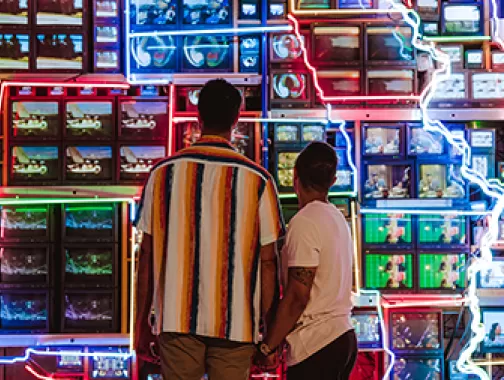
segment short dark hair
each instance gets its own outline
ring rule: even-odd
[[[239,114],[242,102],[242,98],[240,92],[231,84],[223,79],[215,79],[207,82],[200,92],[198,104],[198,111],[205,130],[220,133],[224,133],[230,130],[237,118]]]
[[[334,182],[338,160],[335,150],[329,144],[322,142],[313,142],[304,148],[296,159],[295,168],[297,176],[304,188],[310,189],[322,192],[328,191]]]

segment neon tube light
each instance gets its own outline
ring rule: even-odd
[[[361,208],[360,211],[361,214],[386,214],[395,213],[399,214],[420,215],[428,215],[437,214],[444,215],[467,216],[478,216],[489,215],[492,213],[490,211],[456,210],[451,209],[441,210],[437,209],[427,210],[403,209],[371,208]]]
[[[400,10],[390,9],[358,9],[318,9],[306,10],[300,9],[296,5],[295,0],[289,0],[289,6],[291,14],[298,16],[320,16],[343,15],[354,15],[363,14],[367,15],[378,14],[391,14],[400,13]],[[363,6],[362,1],[360,1],[361,8]]]
[[[301,123],[324,124],[328,124],[328,119],[308,118],[273,118],[251,117],[241,117],[237,120],[240,122],[275,123]],[[173,117],[173,123],[194,122],[198,121],[198,117]]]
[[[501,50],[504,50],[504,42],[501,36],[500,35],[500,20],[498,17],[498,5],[497,0],[491,0],[492,8],[492,22],[493,20],[492,33],[494,42],[496,42]]]
[[[427,42],[468,42],[475,41],[473,42],[483,41],[487,41],[491,40],[491,36],[435,36],[429,37],[424,35],[423,40]]]
[[[274,25],[272,26],[248,27],[225,28],[215,29],[191,30],[179,30],[161,31],[139,32],[133,32],[129,33],[129,38],[149,37],[176,36],[210,35],[229,35],[252,34],[256,34],[274,32],[287,32],[292,30],[292,25]]]
[[[45,376],[39,373],[29,365],[25,365],[25,368],[31,375],[40,380],[53,380],[56,379],[52,376]]]

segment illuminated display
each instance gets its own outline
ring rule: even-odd
[[[95,5],[96,3],[95,12],[95,16],[99,18],[113,18],[118,17],[118,9],[116,0],[96,0]]]
[[[300,10],[301,9],[329,9],[331,5],[331,0],[301,0],[298,2]]]
[[[176,71],[177,65],[176,42],[172,36],[150,36],[148,37],[136,37],[131,40],[132,71],[137,72]]]
[[[293,189],[293,178],[295,162],[300,152],[279,152],[277,158],[277,177],[279,189],[288,191]]]
[[[275,141],[283,143],[294,143],[299,141],[299,125],[285,125],[275,125]]]
[[[71,181],[74,180],[92,180],[112,180],[114,175],[112,162],[113,158],[112,147],[108,146],[68,146],[66,149],[66,179]]]
[[[79,34],[65,34],[61,33],[55,34],[48,33],[46,34],[37,34],[36,49],[36,68],[39,70],[73,70],[77,71],[83,69],[83,35]]]
[[[54,137],[58,135],[60,127],[59,110],[59,102],[23,101],[16,101],[12,103],[12,133],[13,137],[33,137],[37,138],[44,137]]]
[[[159,161],[166,157],[166,148],[162,145],[149,146],[145,145],[137,146],[121,146],[120,151],[120,180],[139,180],[141,181],[145,180],[152,169]]]
[[[230,24],[231,20],[231,6],[229,0],[182,0],[183,8],[183,24],[190,25],[209,25]]]
[[[27,247],[17,246],[15,247],[0,247],[0,264],[1,268],[0,275],[0,282],[3,284],[12,284],[28,286],[39,285],[44,285],[48,282],[49,268],[49,256],[48,249],[44,247],[37,248],[33,247]]]
[[[27,34],[16,33],[14,34],[0,34],[0,70],[10,70],[8,71],[27,70],[30,68],[30,36]],[[1,23],[1,13],[0,15],[0,25]]]
[[[37,18],[36,16],[37,25],[52,26],[81,26],[83,21],[83,0],[63,0],[59,1],[47,0],[37,0]]]
[[[434,100],[462,100],[467,98],[466,85],[466,77],[464,73],[452,73],[450,77],[440,82],[437,87],[434,96]]]
[[[359,70],[335,70],[331,71],[319,71],[318,74],[319,84],[326,96],[333,97],[338,96],[343,98],[346,96],[358,96],[363,94],[361,79],[361,74]]]
[[[408,245],[412,243],[412,223],[411,216],[400,214],[370,214],[364,216],[364,244],[369,245],[388,246],[388,247]]]
[[[147,139],[162,139],[166,137],[168,121],[168,106],[166,101],[144,101],[128,100],[120,103],[121,116],[120,121],[120,137],[126,139],[136,139],[140,138]]]
[[[374,0],[338,0],[338,8],[341,9],[369,9],[373,7]]]
[[[65,250],[65,284],[88,284],[94,286],[98,284],[107,283],[113,286],[113,281],[115,254],[113,249],[97,248],[83,248],[67,247]]]
[[[383,127],[366,125],[363,130],[364,140],[364,154],[367,155],[379,156],[388,155],[396,155],[401,153],[401,144],[402,138],[401,128],[392,126]]]
[[[391,329],[390,333],[391,339],[391,348],[396,352],[415,352],[438,351],[442,350],[442,335],[440,313],[432,312],[416,312],[412,311],[405,312],[393,311],[390,316],[391,320]]]
[[[66,117],[65,122],[66,130],[65,132],[67,137],[84,138],[91,138],[110,137],[114,134],[113,121],[112,102],[66,102]]]
[[[34,181],[42,182],[47,181],[55,181],[59,179],[59,160],[58,147],[48,146],[14,146],[11,151],[12,157],[11,179],[13,183],[27,181],[31,182]]]
[[[33,240],[44,239],[48,237],[49,229],[49,208],[46,206],[28,207],[22,206],[2,206],[1,211],[1,216],[2,240],[6,241],[15,240]]]
[[[392,198],[410,198],[411,165],[368,165],[365,172],[366,176],[364,186],[364,198],[367,199]]]
[[[472,99],[504,99],[504,76],[500,73],[472,73]]]
[[[130,366],[129,359],[125,358],[110,356],[93,356],[90,362],[90,379],[104,379],[108,380],[113,379],[129,379],[131,374],[130,371]],[[95,350],[92,352],[102,352],[104,351]]]
[[[401,380],[411,378],[427,379],[432,380],[443,380],[443,363],[442,359],[438,358],[406,357],[400,357],[395,360],[393,368],[393,380]]]
[[[351,318],[352,323],[357,339],[359,348],[381,348],[381,328],[378,314],[376,312],[354,311]]]
[[[472,148],[484,148],[493,149],[495,148],[494,141],[494,130],[470,130],[470,144]]]
[[[480,34],[482,26],[481,17],[481,6],[477,5],[454,3],[445,3],[443,6],[443,33],[450,35],[475,35]]]
[[[494,258],[494,260],[491,267],[486,270],[481,272],[479,275],[478,287],[482,289],[504,289],[504,260],[501,258]]]
[[[96,69],[105,70],[114,70],[119,69],[119,55],[117,51],[113,50],[106,50],[108,49],[101,50],[95,49],[95,65]]]
[[[258,73],[260,68],[260,41],[259,37],[240,37],[239,48],[239,60],[240,72],[245,73]]]
[[[295,72],[279,72],[275,73],[272,73],[272,82],[271,86],[272,92],[272,101],[280,103],[289,104],[293,102],[300,103],[305,103],[309,102],[308,82],[308,78],[307,74]]]
[[[365,287],[369,289],[394,290],[412,290],[414,287],[413,282],[413,258],[411,254],[366,253],[364,258],[365,276]]]
[[[498,51],[492,51],[491,55],[492,63],[492,68],[495,69],[500,69],[504,68],[504,52]]]
[[[415,93],[414,70],[368,70],[367,74],[368,88],[368,95],[378,96],[405,95],[410,95]]]
[[[133,28],[140,26],[158,26],[175,25],[177,21],[177,1],[173,0],[130,0],[130,23]]]
[[[27,25],[29,21],[29,0],[13,0],[11,1],[2,1],[0,4],[0,25]]]
[[[313,56],[315,63],[320,64],[344,65],[354,63],[359,63],[361,59],[360,44],[360,27],[320,27],[318,26],[313,28]]]
[[[466,280],[465,282],[466,259],[464,254],[419,253],[419,289],[457,290],[461,290],[465,288]]]
[[[85,206],[68,206],[64,208],[64,234],[66,238],[73,240],[77,240],[89,238],[96,240],[103,239],[112,239],[114,236],[115,220],[115,210],[113,205],[105,205]]]
[[[242,20],[259,20],[260,16],[259,6],[255,0],[242,0],[241,5],[240,3],[239,18]]]
[[[468,242],[467,231],[467,220],[463,217],[447,215],[420,215],[418,222],[418,234],[419,244],[425,247],[439,247],[462,246],[466,246]]]
[[[418,190],[420,198],[466,198],[466,184],[460,171],[460,165],[448,164],[450,165],[432,164],[421,164],[419,167],[419,175]]]
[[[411,28],[407,27],[398,27],[394,28],[386,27],[369,27],[366,29],[367,39],[367,60],[371,63],[397,62],[410,61],[414,59],[413,48],[411,44],[412,34]]]
[[[227,36],[218,36],[201,35],[197,36],[187,36],[183,38],[183,52],[182,69],[189,71],[213,70],[222,71],[231,71],[232,67],[231,68],[232,47]]]
[[[439,17],[439,1],[437,0],[417,0],[416,5],[417,10],[420,15],[422,19],[438,19]]]
[[[85,292],[66,292],[64,296],[64,329],[90,329],[94,328],[98,330],[108,330],[113,329],[115,308],[112,292],[91,293],[89,291]]]
[[[44,292],[40,293],[32,292],[3,292],[0,295],[0,303],[1,307],[0,316],[0,330],[4,332],[13,331],[46,331],[48,326],[48,305],[47,294]]]
[[[463,49],[462,45],[441,45],[439,48],[442,52],[448,55],[451,63],[453,67],[461,68],[462,66],[463,61],[464,57],[463,53]]]
[[[485,330],[485,336],[481,344],[481,351],[485,353],[504,353],[504,334],[501,327],[504,325],[504,309],[500,308],[482,308],[482,320]]]
[[[447,153],[445,141],[443,136],[439,133],[426,131],[422,126],[419,125],[410,127],[409,144],[408,154],[416,156],[433,155],[439,156]]]
[[[299,41],[294,34],[273,34],[270,39],[270,62],[274,63],[277,62],[291,62],[298,61],[302,58],[302,54],[301,45]],[[303,41],[304,41],[306,45],[306,40],[305,36],[301,36]]]
[[[302,131],[301,135],[302,139],[303,142],[324,141],[325,141],[325,130],[324,126],[320,125],[303,125],[302,127]]]
[[[98,43],[115,43],[119,42],[119,31],[117,26],[96,26],[96,32],[95,36],[97,44]]]

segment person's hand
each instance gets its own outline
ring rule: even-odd
[[[277,369],[279,365],[280,360],[280,356],[277,350],[274,350],[270,355],[266,356],[259,352],[255,356],[253,362],[261,371],[266,372],[272,371]]]

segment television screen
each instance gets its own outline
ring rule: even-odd
[[[449,215],[420,215],[418,219],[418,238],[419,244],[425,247],[439,247],[462,246],[466,246],[468,243],[467,228],[467,222],[465,217]]]
[[[121,102],[121,112],[120,137],[126,139],[166,139],[168,122],[168,105],[166,101],[143,101],[130,100]]]
[[[37,0],[37,6],[36,23],[40,26],[82,26],[83,22],[83,0],[63,0],[59,1],[49,0]]]
[[[387,246],[391,248],[394,246],[408,245],[412,243],[412,219],[410,215],[398,214],[367,214],[363,216],[364,230],[364,245],[374,245]]]
[[[49,237],[50,222],[49,221],[49,207],[45,205],[39,205],[35,206],[2,206],[1,209],[1,225],[0,225],[2,232],[1,240],[5,241],[16,240],[28,240],[26,241],[42,239],[43,240]]]
[[[491,265],[486,269],[482,271],[478,274],[479,276],[478,287],[482,289],[504,289],[504,260],[500,258],[494,258]]]
[[[420,125],[410,126],[409,147],[408,151],[410,155],[434,155],[438,156],[446,154],[446,147],[444,138],[441,133],[427,131]]]
[[[355,308],[351,318],[353,327],[356,335],[359,348],[381,348],[381,329],[379,317],[377,312],[368,312],[355,310]]]
[[[470,130],[470,144],[472,148],[478,148],[491,149],[491,150],[495,149],[494,137],[495,131],[493,130],[480,130],[476,129],[474,130]]]
[[[445,3],[443,6],[443,33],[450,35],[475,35],[480,34],[482,27],[481,16],[481,10],[480,5],[464,4],[455,4]]]
[[[72,351],[78,351],[73,355],[64,355],[58,356],[57,363],[57,368],[63,372],[69,373],[74,372],[82,372],[83,367],[84,363],[84,358],[78,354],[83,351],[79,349],[72,349]]]
[[[116,26],[96,26],[95,38],[95,42],[97,43],[110,44],[114,44],[119,42],[119,28]]]
[[[293,190],[293,178],[295,162],[300,152],[278,152],[277,161],[277,178],[280,190]]]
[[[36,68],[39,70],[73,70],[78,71],[83,69],[83,34],[49,33],[44,34],[37,34],[36,47]]]
[[[415,93],[414,76],[415,74],[413,70],[368,70],[367,74],[368,84],[368,95],[377,96],[411,95]]]
[[[242,73],[258,73],[260,69],[260,41],[259,37],[240,37],[239,44],[239,71]]]
[[[417,5],[416,3],[417,10],[419,13],[422,19],[428,18],[433,19],[431,18],[438,19],[439,17],[439,1],[437,0],[417,0]]]
[[[303,53],[300,41],[295,34],[274,34],[270,36],[270,61],[275,63],[276,62],[282,63],[285,62],[296,62],[301,60]],[[301,35],[301,38],[306,46],[307,38],[306,40],[305,35]]]
[[[275,125],[275,142],[280,143],[298,143],[300,140],[300,125],[280,124]]]
[[[299,0],[298,2],[299,6],[298,4],[299,9],[329,9],[331,6],[331,0]]]
[[[465,277],[466,265],[466,254],[462,254],[421,253],[419,254],[419,288],[422,290],[461,290],[465,288],[466,281]]]
[[[131,69],[135,72],[171,72],[177,69],[177,54],[176,40],[171,36],[148,36],[144,37],[131,38]]]
[[[485,178],[494,178],[495,174],[495,165],[493,159],[494,158],[493,154],[486,154],[482,155],[478,154],[472,154],[471,159],[472,163],[471,166],[476,172],[481,174]]]
[[[504,76],[500,73],[472,73],[472,99],[504,99]]]
[[[64,295],[64,307],[63,330],[87,330],[95,332],[100,331],[110,331],[114,329],[115,325],[114,317],[115,311],[114,296],[114,292],[73,292],[67,291]]]
[[[338,8],[341,9],[369,9],[373,8],[374,1],[372,0],[338,0]]]
[[[231,22],[232,3],[228,0],[221,0],[217,1],[211,0],[182,0],[183,8],[183,24],[188,25],[215,25],[230,24]]]
[[[483,62],[484,58],[482,49],[475,50],[477,49],[473,50],[466,50],[465,53],[465,58],[466,68],[471,69],[479,69],[483,68]]]
[[[269,6],[268,20],[281,20],[285,18],[286,14],[286,4],[284,3],[270,3]]]
[[[492,64],[491,68],[495,70],[499,70],[504,68],[504,52],[498,51],[492,51],[491,56],[491,61],[492,59],[491,66]]]
[[[448,79],[440,81],[437,85],[437,87],[433,96],[434,100],[451,100],[466,99],[466,81],[464,73],[452,73]]]
[[[421,198],[466,198],[466,183],[462,176],[460,165],[448,164],[420,164],[419,169],[418,196]]]
[[[418,379],[441,380],[443,379],[443,366],[444,364],[442,358],[434,357],[436,358],[418,357],[397,357],[394,363],[393,370],[393,380],[414,379],[418,378]]]
[[[325,96],[329,97],[336,96],[344,97],[347,96],[357,96],[362,95],[363,91],[362,90],[361,74],[359,70],[335,70],[333,71],[318,71],[319,84],[323,91]]]
[[[336,181],[330,191],[353,191],[353,171],[348,162],[347,154],[347,150],[337,149],[335,151],[337,155],[338,161],[337,171],[336,176]]]
[[[308,81],[307,74],[296,72],[285,72],[281,73],[277,72],[277,73],[272,74],[272,101],[280,101],[289,103],[292,102],[309,102]]]
[[[413,258],[411,254],[405,254],[369,253],[365,255],[365,287],[370,289],[405,290],[413,290]]]
[[[12,161],[11,178],[13,182],[33,182],[56,181],[60,178],[59,167],[59,160],[58,147],[54,146],[12,146]]]
[[[48,331],[48,299],[46,292],[32,292],[1,292],[0,297],[1,312],[0,315],[0,331],[6,332],[9,331]]]
[[[401,153],[401,146],[402,135],[400,126],[394,127],[385,127],[366,125],[363,130],[365,153],[367,155],[376,155],[380,156],[385,155],[397,155]]]
[[[6,34],[0,34],[0,71],[5,70],[11,71],[24,70],[28,70],[30,67],[30,37],[28,34],[14,33],[8,33]]]
[[[95,63],[94,63],[96,71],[114,71],[119,70],[120,66],[119,59],[119,51],[112,49],[95,49]]]
[[[65,122],[66,128],[66,137],[73,138],[109,138],[113,136],[114,130],[113,103],[109,101],[98,102],[98,101],[89,102],[73,101],[68,101],[65,106],[66,112],[66,118]]]
[[[391,349],[395,352],[399,351],[404,352],[409,351],[416,352],[437,351],[442,350],[442,324],[440,312],[422,312],[410,311],[406,312],[398,311],[392,311],[390,317],[391,329],[390,333],[391,339]]]
[[[313,42],[314,48],[313,59],[318,64],[328,64],[333,65],[355,63],[359,63],[361,60],[360,28],[356,26],[324,27],[318,26],[313,28]]]
[[[65,247],[65,282],[66,286],[73,284],[81,285],[88,284],[88,286],[107,285],[114,286],[115,260],[115,252],[112,245],[111,247],[91,247],[87,248],[81,247]]]
[[[371,63],[377,62],[381,63],[386,62],[393,62],[412,61],[414,58],[414,51],[411,43],[412,37],[412,30],[408,27],[397,27],[393,28],[389,27],[370,27],[372,26],[366,28],[367,38],[367,60]]]
[[[78,181],[82,180],[89,181],[112,180],[114,175],[112,146],[67,146],[66,151],[66,180],[70,181],[74,180]]]
[[[461,45],[440,45],[439,50],[444,53],[447,54],[453,67],[463,68],[462,67],[464,59],[463,50],[463,46]]]
[[[411,166],[407,165],[368,165],[366,173],[367,177],[364,186],[364,195],[365,199],[396,198],[408,198],[411,196],[410,192]]]
[[[0,25],[27,25],[29,22],[29,4],[32,4],[27,0],[11,0],[9,1],[2,1],[0,4]]]
[[[240,4],[239,15],[239,19],[242,20],[259,20],[260,18],[260,13],[259,4],[254,0],[250,0],[248,1],[242,0]]]
[[[117,1],[115,0],[95,0],[95,17],[100,18],[115,18],[119,16],[118,9]]]
[[[195,36],[184,36],[182,50],[183,50],[182,69],[188,71],[232,71],[232,45],[228,37],[224,36],[199,35]]]
[[[60,129],[59,104],[57,101],[52,102],[28,101],[14,101],[12,104],[12,137],[34,137],[38,138],[43,137],[54,137],[58,136]]]
[[[314,125],[304,124],[302,127],[302,133],[301,131],[302,140],[303,142],[324,141],[325,141],[325,129],[323,125]]]
[[[255,133],[255,123],[247,123],[239,122],[232,131],[231,138],[231,143],[238,152],[246,156],[252,160],[256,162],[255,151],[254,135]]]
[[[175,25],[177,21],[177,0],[164,0],[160,1],[156,0],[129,0],[130,14],[130,24],[133,29],[139,26],[149,26],[160,27],[164,26]]]
[[[146,146],[148,145],[140,145],[138,146],[121,146],[120,151],[120,171],[119,180],[125,180],[144,181],[147,177],[151,170],[158,162],[166,157],[166,147],[162,145]]]
[[[111,204],[99,204],[101,205],[85,206],[87,205],[72,206],[68,205],[64,207],[64,235],[66,239],[75,240],[85,239],[100,240],[112,240],[115,238],[116,220],[116,215],[115,206]]]
[[[439,26],[437,22],[426,22],[421,24],[423,24],[423,34],[427,36],[437,36],[439,33]]]
[[[25,246],[27,247],[17,246],[13,247],[3,246],[0,249],[0,263],[1,267],[0,276],[0,282],[3,284],[14,284],[27,286],[40,285],[46,285],[48,281],[49,271],[49,249],[43,246],[41,247]]]
[[[504,334],[501,327],[504,325],[504,310],[500,308],[484,308],[482,311],[482,319],[485,329],[485,337],[481,344],[481,352],[486,353],[504,353]]]
[[[126,357],[95,355],[90,358],[89,368],[90,367],[89,379],[102,379],[106,380],[113,379],[131,379],[130,366],[130,359]],[[102,348],[92,350],[93,354],[95,352],[103,354],[103,352],[109,352],[114,354],[121,353],[126,353],[121,349],[116,349],[110,348],[106,351]]]

